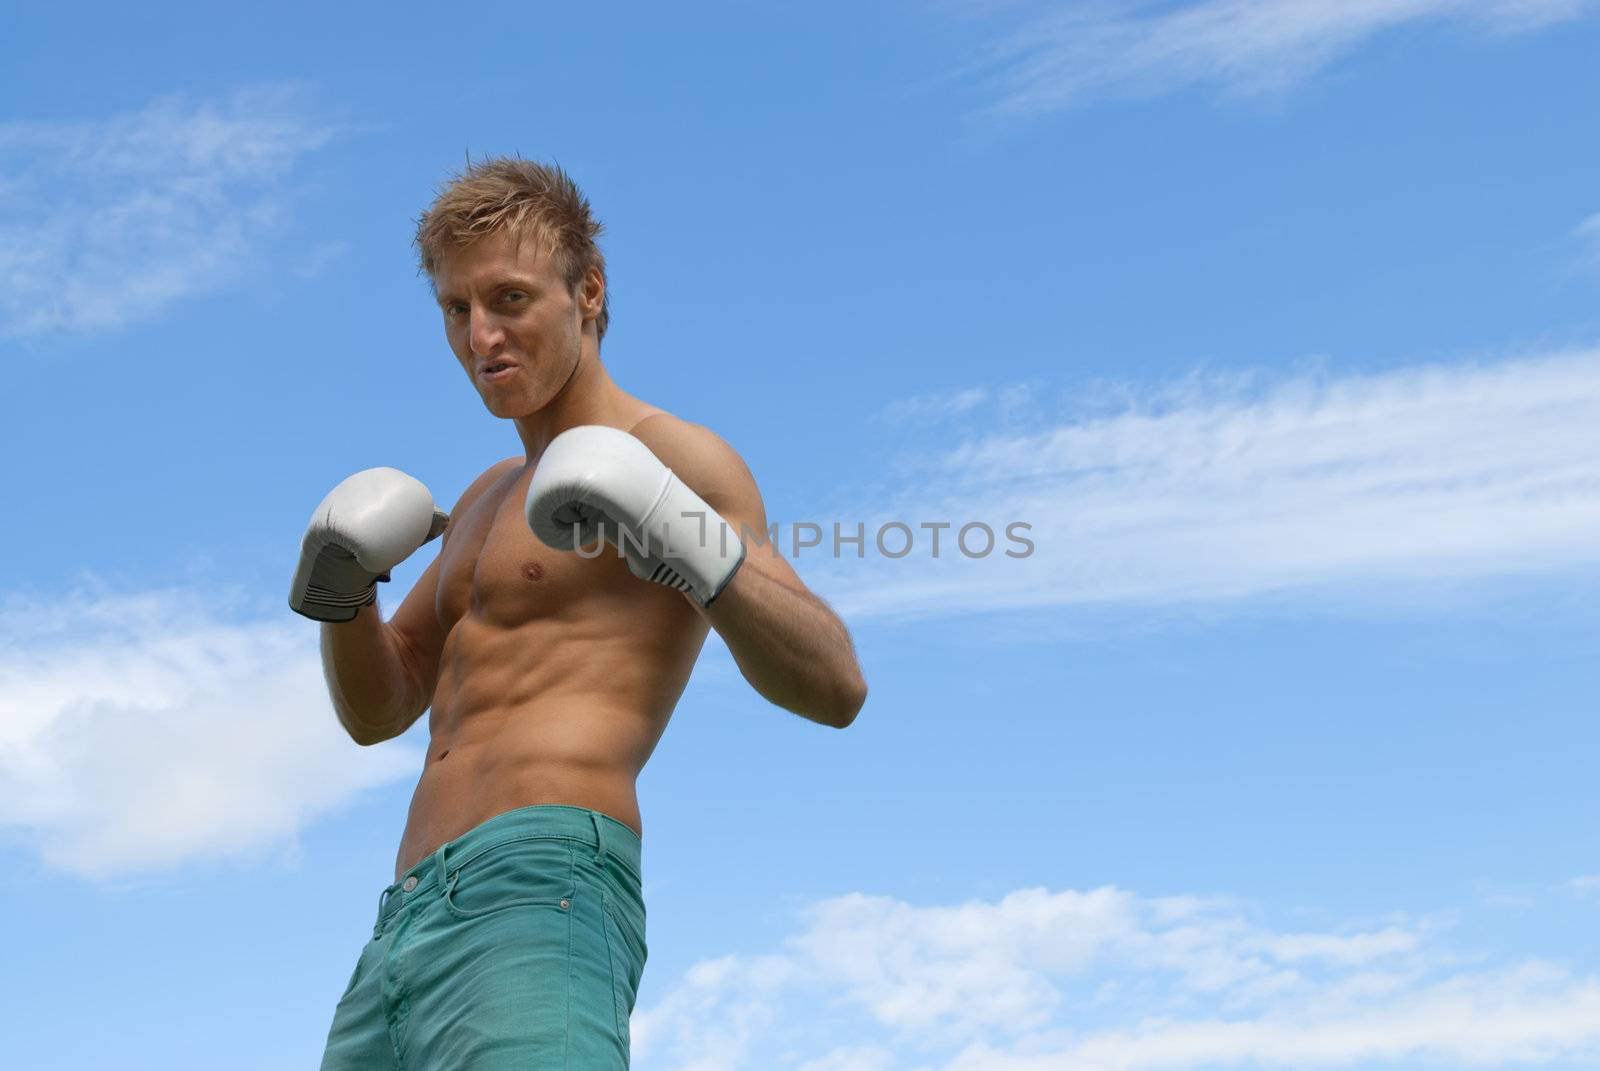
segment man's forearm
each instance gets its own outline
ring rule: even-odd
[[[385,624],[375,603],[364,606],[352,621],[322,625],[321,648],[323,667],[333,706],[342,725],[356,742],[365,745],[389,739],[412,720],[408,716],[415,701],[415,688],[397,640]]]
[[[846,627],[818,598],[783,581],[779,572],[767,567],[753,547],[748,559],[705,615],[724,640],[746,680],[767,700],[813,721],[840,728],[850,725],[865,700],[866,688]]]

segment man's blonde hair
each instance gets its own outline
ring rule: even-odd
[[[416,239],[421,269],[432,279],[443,256],[491,235],[503,232],[538,242],[545,254],[553,257],[568,288],[574,292],[592,267],[605,274],[605,260],[595,240],[604,230],[577,184],[559,167],[511,157],[493,157],[472,164],[441,187],[433,205],[419,218]],[[604,337],[609,321],[609,286],[596,324],[599,337]]]

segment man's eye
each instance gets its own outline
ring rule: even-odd
[[[523,292],[519,291],[506,291],[502,299],[508,303],[519,302],[525,299],[527,295]]]
[[[446,306],[446,311],[447,315],[457,316],[465,314],[466,310],[465,306],[456,304]]]

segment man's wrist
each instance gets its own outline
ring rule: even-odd
[[[354,593],[341,593],[311,585],[307,586],[304,599],[298,604],[294,604],[290,607],[303,616],[324,623],[343,623],[354,620],[362,607],[375,603],[377,598],[377,581],[386,577],[375,578],[364,590]]]

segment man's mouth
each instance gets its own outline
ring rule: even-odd
[[[491,380],[504,377],[517,367],[507,362],[492,362],[482,367],[479,376],[486,380]]]

